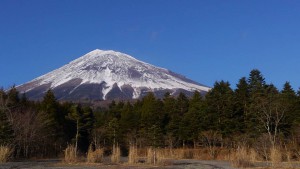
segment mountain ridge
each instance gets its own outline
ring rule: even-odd
[[[105,50],[95,49],[61,67],[16,87],[20,92],[24,92],[29,98],[36,99],[40,99],[45,92],[49,89],[53,90],[58,98],[62,100],[91,99],[91,100],[100,99],[104,100],[111,99],[115,99],[119,97],[123,99],[136,99],[140,98],[148,92],[160,93],[161,91],[169,92],[175,95],[177,91],[182,90],[187,93],[197,91],[205,94],[210,88],[164,68],[158,67],[139,60],[129,55],[119,52],[111,50]]]

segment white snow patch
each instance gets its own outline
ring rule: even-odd
[[[209,91],[210,88],[181,80],[180,78],[172,75],[167,69],[156,67],[150,64],[138,60],[129,55],[113,51],[105,51],[96,49],[77,59],[67,64],[62,67],[37,78],[28,83],[35,84],[29,90],[44,84],[50,84],[52,89],[73,79],[82,79],[81,84],[90,83],[100,84],[105,81],[107,87],[102,89],[103,99],[104,99],[115,83],[119,86],[128,85],[134,89],[133,98],[138,98],[141,93],[141,88],[148,88],[153,90],[158,89],[182,89],[190,91],[200,90],[201,91]],[[132,78],[131,70],[134,70],[143,76],[137,78]],[[33,83],[38,81],[40,83]]]

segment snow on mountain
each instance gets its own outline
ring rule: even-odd
[[[44,92],[48,90],[49,88],[53,90],[59,99],[76,100],[77,97],[88,99],[113,99],[122,96],[122,98],[133,99],[139,98],[146,92],[152,91],[153,92],[166,91],[174,93],[179,90],[189,92],[194,92],[195,90],[206,93],[210,88],[192,81],[182,76],[172,72],[166,69],[157,67],[152,65],[138,60],[129,55],[111,50],[107,51],[96,49],[73,61],[55,70],[17,87],[20,92],[25,92],[30,97],[37,99],[41,98]]]

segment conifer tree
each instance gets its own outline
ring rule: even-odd
[[[159,126],[160,126],[160,122],[161,118],[160,118],[162,114],[161,113],[161,103],[157,100],[152,92],[150,92],[144,97],[142,101],[141,114],[142,126],[143,124],[146,128],[147,127],[151,126],[155,124]]]
[[[48,90],[44,96],[43,99],[41,103],[41,109],[46,112],[49,116],[54,126],[56,127],[58,126],[57,122],[58,123],[58,106],[59,104],[56,99],[52,90]]]
[[[249,90],[249,102],[250,102],[246,116],[247,121],[246,122],[247,128],[247,132],[250,137],[255,138],[262,132],[261,126],[257,125],[259,124],[257,114],[257,101],[260,100],[264,100],[266,97],[266,91],[267,85],[265,81],[265,79],[259,70],[255,69],[250,72],[248,80]]]
[[[296,94],[295,110],[295,116],[294,120],[293,129],[294,130],[298,127],[300,126],[300,88],[299,88]]]
[[[181,92],[178,96],[177,98],[176,105],[177,103],[177,108],[179,115],[183,116],[188,110],[189,105],[189,101],[185,94]]]
[[[131,102],[127,102],[123,108],[121,114],[120,124],[120,128],[123,138],[124,138],[128,139],[129,143],[133,144],[136,140],[138,127],[139,121],[139,119],[136,113],[134,112],[133,107],[130,103]]]
[[[110,120],[107,125],[107,131],[109,138],[112,142],[113,146],[115,146],[119,143],[120,137],[120,126],[119,122],[117,118],[114,118]]]
[[[153,93],[151,93],[153,92],[149,93],[144,97],[142,101],[141,114],[141,131],[140,129],[143,138],[148,140],[148,145],[149,143],[149,132],[162,132],[162,123],[163,115],[161,107],[162,108],[163,107],[161,101],[156,99]],[[160,128],[158,131],[157,128]],[[151,131],[154,130],[156,131]]]
[[[242,77],[237,85],[237,87],[234,92],[234,105],[236,121],[236,132],[246,132],[248,119],[248,107],[250,103],[249,96],[249,87],[247,82],[246,77]]]
[[[173,97],[171,95],[168,91],[167,93],[165,93],[163,100],[163,111],[165,114],[164,125],[167,140],[169,143],[170,148],[173,148],[174,144],[175,146],[177,141],[178,143],[179,138],[179,131],[180,123],[181,119],[178,112],[177,107],[176,99]]]
[[[93,116],[92,112],[90,108],[82,108],[81,105],[73,105],[70,109],[70,111],[66,117],[66,118],[72,122],[73,122],[75,129],[76,129],[74,141],[75,141],[75,147],[76,153],[79,149],[79,143],[84,141],[81,140],[84,139],[88,139],[89,135],[90,134],[94,123],[93,120],[94,119]],[[88,141],[86,141],[84,146],[86,147],[81,147],[82,150],[86,150],[88,146]]]
[[[184,132],[186,136],[186,140],[189,141],[193,142],[194,146],[195,147],[196,147],[196,143],[198,139],[199,135],[203,129],[205,125],[206,125],[204,121],[205,115],[206,114],[205,111],[203,104],[202,98],[200,93],[196,91],[195,90],[193,97],[190,99],[189,104],[189,108],[187,113],[185,113],[182,119],[181,124],[183,131]]]
[[[208,106],[207,112],[208,114],[208,119],[210,120],[211,126],[210,125],[208,129],[215,130],[219,132],[223,135],[225,136],[233,132],[233,129],[236,122],[235,122],[233,118],[232,118],[234,114],[233,99],[233,92],[230,86],[229,82],[221,81],[215,83],[213,89],[210,90],[206,95],[206,102]]]
[[[7,106],[10,107],[14,108],[18,106],[19,102],[20,102],[19,93],[15,87],[14,85],[7,93]]]
[[[281,92],[280,93],[281,102],[286,109],[286,115],[283,123],[284,132],[287,133],[290,131],[294,124],[296,124],[299,119],[300,118],[298,114],[296,105],[297,103],[297,96],[295,92],[291,86],[289,82],[286,82]]]
[[[261,73],[258,69],[253,69],[250,73],[248,80],[249,87],[249,91],[252,95],[256,93],[257,92],[259,92],[264,89],[266,84],[265,79]]]
[[[188,111],[189,105],[189,101],[185,94],[181,92],[178,96],[176,100],[176,113],[177,113],[174,117],[174,118],[172,122],[173,124],[171,125],[177,125],[179,126],[178,133],[179,140],[181,141],[183,146],[185,146],[186,142],[188,139],[188,135],[186,131],[187,130],[185,125],[182,121],[182,119],[184,116]]]
[[[6,114],[3,110],[0,110],[0,145],[2,145],[11,144],[13,140],[13,131],[12,126],[8,120]]]

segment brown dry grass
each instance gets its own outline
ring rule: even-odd
[[[254,157],[251,157],[251,152],[250,154],[246,147],[238,147],[230,156],[230,160],[231,164],[235,167],[242,168],[252,167],[253,166],[253,162],[252,161]]]
[[[64,161],[68,163],[74,163],[78,161],[76,154],[77,153],[74,145],[67,145],[69,146],[65,149],[64,156]]]
[[[129,147],[128,162],[130,164],[134,164],[138,162],[138,158],[139,158],[138,154],[138,150],[137,150],[136,146],[132,145]]]
[[[114,145],[113,148],[111,158],[111,162],[114,163],[119,163],[120,162],[120,158],[121,154],[120,147],[118,145]]]
[[[96,148],[94,151],[90,145],[87,155],[87,162],[90,163],[101,163],[103,159],[104,152],[103,148]]]
[[[155,164],[155,152],[153,148],[148,148],[147,151],[147,161],[146,159],[147,164]]]
[[[10,147],[1,145],[0,148],[0,163],[4,163],[7,162],[12,152],[11,148]]]
[[[216,153],[217,151],[216,157],[212,158],[210,152],[211,151],[207,148],[195,148],[197,149],[190,148],[192,149],[184,148],[181,148],[177,149],[173,149],[172,152],[173,152],[172,155],[168,156],[171,158],[182,159],[189,159],[208,160],[226,160],[228,156],[230,153],[230,149],[222,148],[215,148]]]
[[[159,149],[148,148],[147,150],[146,157],[146,163],[151,164],[162,164],[169,159],[188,159],[207,160],[212,160],[212,158],[209,153],[209,150],[206,148],[199,148],[195,149],[191,148],[192,149],[187,148],[169,149],[171,148]],[[214,159],[221,160],[226,160],[229,158],[226,158],[230,152],[230,149],[220,148],[216,151],[220,152],[216,158]],[[136,151],[140,153],[138,153],[139,158],[144,157],[145,157],[144,154],[145,150],[141,150],[139,149]]]
[[[192,159],[194,156],[194,149],[180,148],[178,149],[173,149],[172,152],[173,152],[171,156],[170,157],[170,158],[183,159]]]
[[[166,157],[165,150],[166,149],[164,149],[148,148],[147,151],[147,158],[146,162],[149,164],[154,164],[154,165],[158,164],[162,164]]]
[[[165,149],[157,149],[156,152],[156,163],[159,164],[163,164],[166,158],[167,158],[167,153],[166,155],[167,151],[166,153]]]
[[[272,165],[273,168],[281,168],[282,156],[282,154],[280,148],[276,147],[272,147],[270,150],[270,161]]]
[[[259,155],[255,149],[251,148],[250,148],[249,152],[249,156],[250,162],[254,163],[255,162],[261,160],[260,156]]]

